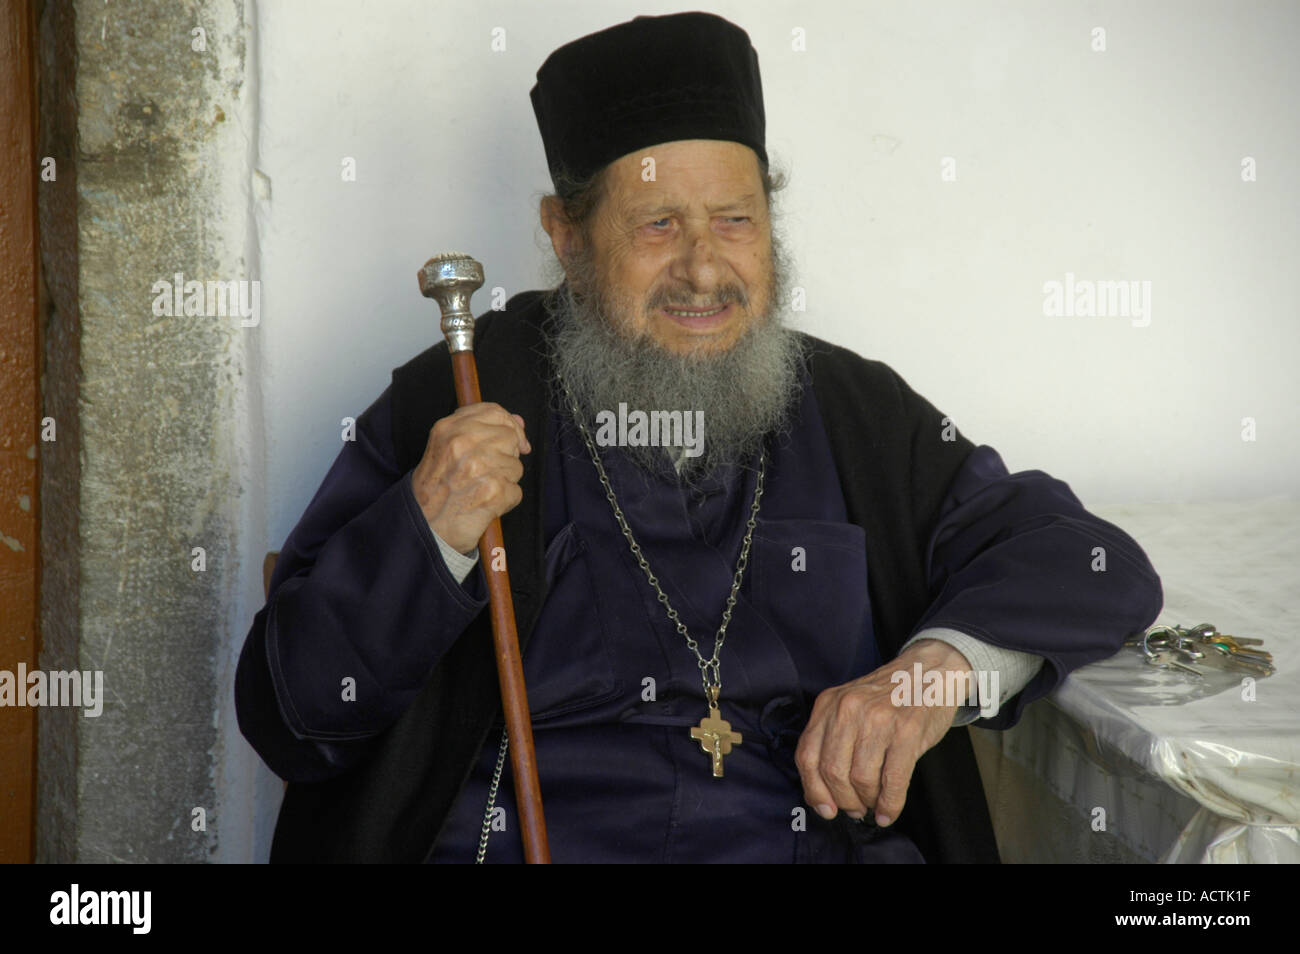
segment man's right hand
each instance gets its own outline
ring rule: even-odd
[[[518,482],[524,473],[520,455],[532,451],[524,430],[524,420],[495,403],[479,403],[457,409],[453,414],[437,421],[431,429],[423,457],[412,474],[413,492],[433,530],[442,540],[464,554],[473,551],[490,522],[513,509],[523,498]]]

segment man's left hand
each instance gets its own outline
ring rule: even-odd
[[[805,798],[824,818],[833,818],[839,810],[854,818],[861,818],[874,809],[877,825],[888,825],[901,814],[915,764],[950,729],[958,706],[899,706],[890,699],[898,687],[890,678],[901,669],[912,679],[914,663],[921,662],[923,674],[932,670],[968,672],[972,669],[964,655],[940,640],[926,639],[912,644],[898,657],[873,672],[854,681],[821,692],[796,749],[796,762],[803,780]]]

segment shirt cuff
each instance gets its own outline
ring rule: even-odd
[[[1045,660],[1042,656],[995,646],[962,632],[950,628],[936,627],[919,631],[903,645],[903,650],[913,643],[923,639],[935,639],[950,645],[964,655],[978,678],[981,672],[998,674],[998,708],[1024,688],[1038,672]],[[982,717],[993,716],[994,712],[983,712],[977,705],[964,705],[958,708],[953,726],[966,725]]]
[[[470,555],[462,554],[440,537],[430,524],[430,528],[444,562],[449,572],[458,584],[462,584],[478,561],[478,552],[476,548]]]

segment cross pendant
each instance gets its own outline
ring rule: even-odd
[[[715,778],[723,777],[723,756],[731,752],[733,745],[742,744],[742,735],[731,730],[730,723],[721,719],[719,710],[714,702],[710,700],[709,714],[695,727],[691,728],[691,737],[699,742],[701,749],[712,758],[712,773]]]

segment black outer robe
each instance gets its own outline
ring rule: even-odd
[[[489,616],[486,607],[444,656],[405,713],[376,740],[375,750],[363,764],[331,779],[289,784],[277,825],[270,859],[274,862],[420,862],[426,860],[500,710]],[[917,630],[944,582],[930,586],[927,549],[943,500],[974,444],[951,428],[945,441],[943,415],[884,364],[805,335],[814,389],[851,520],[865,529],[870,602],[881,657],[890,660]],[[502,519],[520,642],[525,648],[545,597],[540,571],[544,558],[541,476],[548,447],[540,446],[547,428],[535,426],[548,412],[542,322],[546,319],[540,291],[513,296],[504,312],[489,313],[476,321],[475,348],[482,394],[528,421],[535,452],[523,457],[522,502]],[[956,727],[918,761],[898,825],[931,863],[991,863],[1000,860],[968,731]],[[448,352],[442,341],[393,371],[391,392],[392,430],[400,471],[409,472],[421,460],[432,424],[457,408]],[[1051,691],[1070,670],[1116,653],[1128,632],[1051,633],[1042,646],[1007,646],[1047,656],[1039,675],[987,725],[1005,729],[1016,722],[1025,704]],[[1056,598],[1046,591],[1040,596],[1042,619],[1053,620]],[[1159,580],[1150,572],[1142,585],[1153,585],[1159,611]],[[996,633],[981,637],[1000,646]]]

